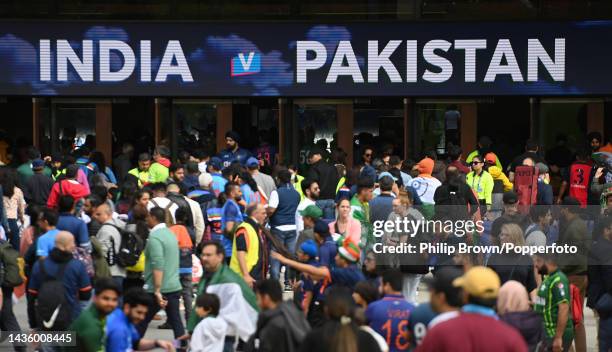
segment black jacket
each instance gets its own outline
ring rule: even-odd
[[[54,182],[51,177],[48,176],[41,173],[35,173],[26,183],[23,189],[24,197],[28,204],[34,204],[44,206],[46,206],[49,195]]]
[[[510,280],[518,281],[530,292],[538,286],[535,280],[534,265],[530,256],[526,255],[505,254],[493,254],[489,259],[487,265],[497,273],[500,279],[502,285],[506,282]]]
[[[587,271],[588,275],[587,304],[588,307],[595,308],[596,302],[606,293],[612,295],[612,242],[601,237],[599,240],[595,241],[591,247],[590,255],[588,261],[588,267]]]
[[[166,197],[171,201],[178,205],[177,206],[185,211],[187,215],[187,221],[185,225],[188,227],[193,227],[194,225],[194,221],[192,213],[189,204],[183,195],[179,193],[169,192]]]
[[[246,352],[263,351],[286,352],[294,352],[298,350],[306,335],[310,331],[310,327],[302,312],[297,309],[293,302],[288,301],[280,304],[277,308],[260,313],[257,324],[257,329],[255,333],[249,340],[245,349]]]
[[[335,199],[336,193],[336,189],[339,179],[338,173],[336,168],[332,165],[328,163],[323,160],[319,160],[319,161],[311,165],[308,176],[308,178],[313,180],[317,182],[320,188],[320,194],[319,199],[325,200],[326,199]]]
[[[529,351],[534,351],[537,345],[543,339],[543,322],[540,314],[530,311],[526,311],[522,312],[513,312],[500,315],[500,320],[515,328],[522,336],[529,347]]]

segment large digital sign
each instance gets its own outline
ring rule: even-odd
[[[612,21],[582,21],[578,22],[540,23],[408,23],[402,22],[334,24],[298,23],[252,23],[84,22],[0,22],[0,95],[65,96],[183,96],[204,97],[276,96],[314,97],[347,96],[479,96],[512,95],[556,96],[569,95],[611,95],[612,61]]]

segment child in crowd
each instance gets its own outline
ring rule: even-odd
[[[225,339],[227,328],[227,324],[222,318],[218,317],[220,306],[220,301],[218,296],[214,294],[202,293],[196,300],[196,306],[195,313],[202,319],[196,326],[192,335],[190,345],[190,351],[195,352],[221,352],[224,348]]]

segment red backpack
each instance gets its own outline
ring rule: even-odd
[[[589,191],[589,183],[592,166],[585,163],[576,162],[570,166],[569,179],[569,195],[574,198],[580,202],[581,208],[585,208],[587,204],[588,195]]]
[[[537,203],[537,186],[539,174],[539,170],[537,168],[529,166],[517,166],[515,170],[514,185],[514,190],[518,196],[519,211],[524,214],[528,214],[530,206]]]
[[[579,288],[575,284],[570,284],[570,293],[571,301],[570,308],[574,326],[583,321],[583,301],[581,297]]]

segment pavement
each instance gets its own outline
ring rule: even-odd
[[[584,313],[587,338],[587,348],[588,352],[596,352],[596,333],[597,331],[595,318],[592,310],[585,307]],[[152,321],[144,338],[153,339],[173,340],[173,334],[171,330],[158,329],[158,326],[162,324],[165,320],[165,316],[162,320],[156,320]],[[27,320],[26,303],[25,297],[14,306],[14,311],[20,325],[23,330],[27,330],[28,326]],[[417,300],[420,304],[429,300],[429,294],[425,285],[420,285]],[[292,296],[292,292],[285,292],[285,299],[290,299]],[[1,346],[0,350],[5,350]]]

